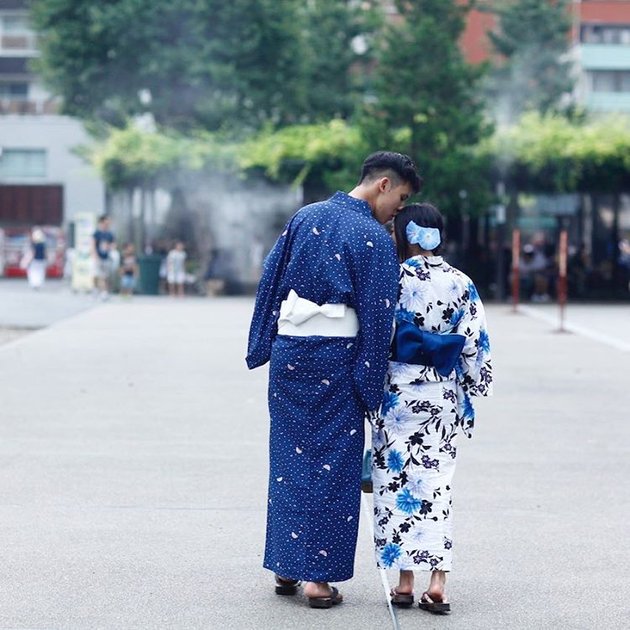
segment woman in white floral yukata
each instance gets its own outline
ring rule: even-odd
[[[452,480],[456,462],[457,445],[462,435],[471,436],[475,414],[469,397],[491,395],[492,377],[489,342],[483,306],[473,282],[463,273],[450,265],[438,255],[443,229],[443,218],[435,207],[426,203],[407,206],[395,217],[394,232],[400,265],[399,295],[396,310],[396,326],[380,415],[373,423],[373,463],[372,468],[376,557],[379,568],[395,568],[400,570],[399,584],[391,592],[392,604],[410,607],[414,601],[414,571],[430,571],[430,583],[419,599],[419,608],[438,614],[451,612],[445,593],[446,572],[452,569]]]

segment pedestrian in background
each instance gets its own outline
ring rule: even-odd
[[[129,243],[123,249],[122,259],[119,271],[120,275],[120,292],[123,297],[132,297],[136,284],[139,271],[134,245]]]
[[[94,263],[95,285],[99,298],[105,300],[109,298],[111,274],[111,266],[110,251],[114,242],[114,235],[110,228],[111,221],[107,215],[103,215],[98,219],[97,230],[93,233],[92,242],[92,255]]]
[[[442,238],[443,218],[435,206],[426,203],[407,206],[394,218],[394,233],[400,266],[398,298],[395,313],[395,329],[381,410],[372,428],[372,471],[376,560],[379,568],[400,570],[398,585],[391,592],[393,605],[408,607],[414,603],[414,571],[430,572],[428,589],[420,597],[419,606],[429,612],[446,613],[451,610],[445,594],[446,573],[452,569],[452,484],[458,442],[462,435],[471,436],[475,414],[469,397],[490,395],[492,382],[489,341],[483,306],[474,284],[469,278],[438,255]]]
[[[42,288],[45,282],[47,265],[47,250],[45,234],[42,229],[36,227],[32,230],[30,242],[30,250],[27,255],[27,267],[26,265],[28,283],[32,289],[38,290]]]
[[[167,279],[170,296],[176,296],[183,297],[186,277],[186,271],[185,264],[187,256],[183,241],[177,241],[174,247],[168,253],[166,260],[166,265]]]
[[[353,574],[359,515],[365,414],[377,409],[381,400],[397,290],[398,267],[392,241],[382,225],[389,222],[409,196],[422,186],[413,161],[400,153],[379,152],[365,159],[359,183],[349,194],[338,192],[328,200],[303,207],[290,220],[265,261],[249,335],[247,363],[250,370],[270,361],[268,398],[271,421],[267,527],[264,567],[275,573],[277,595],[295,595],[299,581],[306,581],[304,592],[312,608],[329,608],[341,602],[343,597],[329,582],[348,580]]]

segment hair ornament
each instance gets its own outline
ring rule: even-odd
[[[415,244],[425,251],[431,251],[437,248],[441,242],[440,230],[436,228],[424,227],[418,225],[411,220],[406,227],[406,233],[407,239],[410,244]]]

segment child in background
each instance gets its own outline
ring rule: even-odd
[[[135,249],[133,244],[126,244],[123,250],[122,261],[119,269],[120,277],[120,292],[123,297],[131,297],[134,291],[138,274],[138,266],[135,254]]]
[[[178,241],[173,249],[169,251],[166,262],[167,272],[167,279],[170,296],[176,296],[183,297],[184,293],[185,273],[185,263],[187,255],[182,241]]]

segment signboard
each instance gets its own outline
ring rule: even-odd
[[[72,275],[72,290],[77,291],[91,291],[94,287],[94,262],[92,256],[92,239],[95,228],[95,215],[91,213],[79,213],[73,216],[74,226],[74,235],[75,245],[72,255],[71,263]]]

